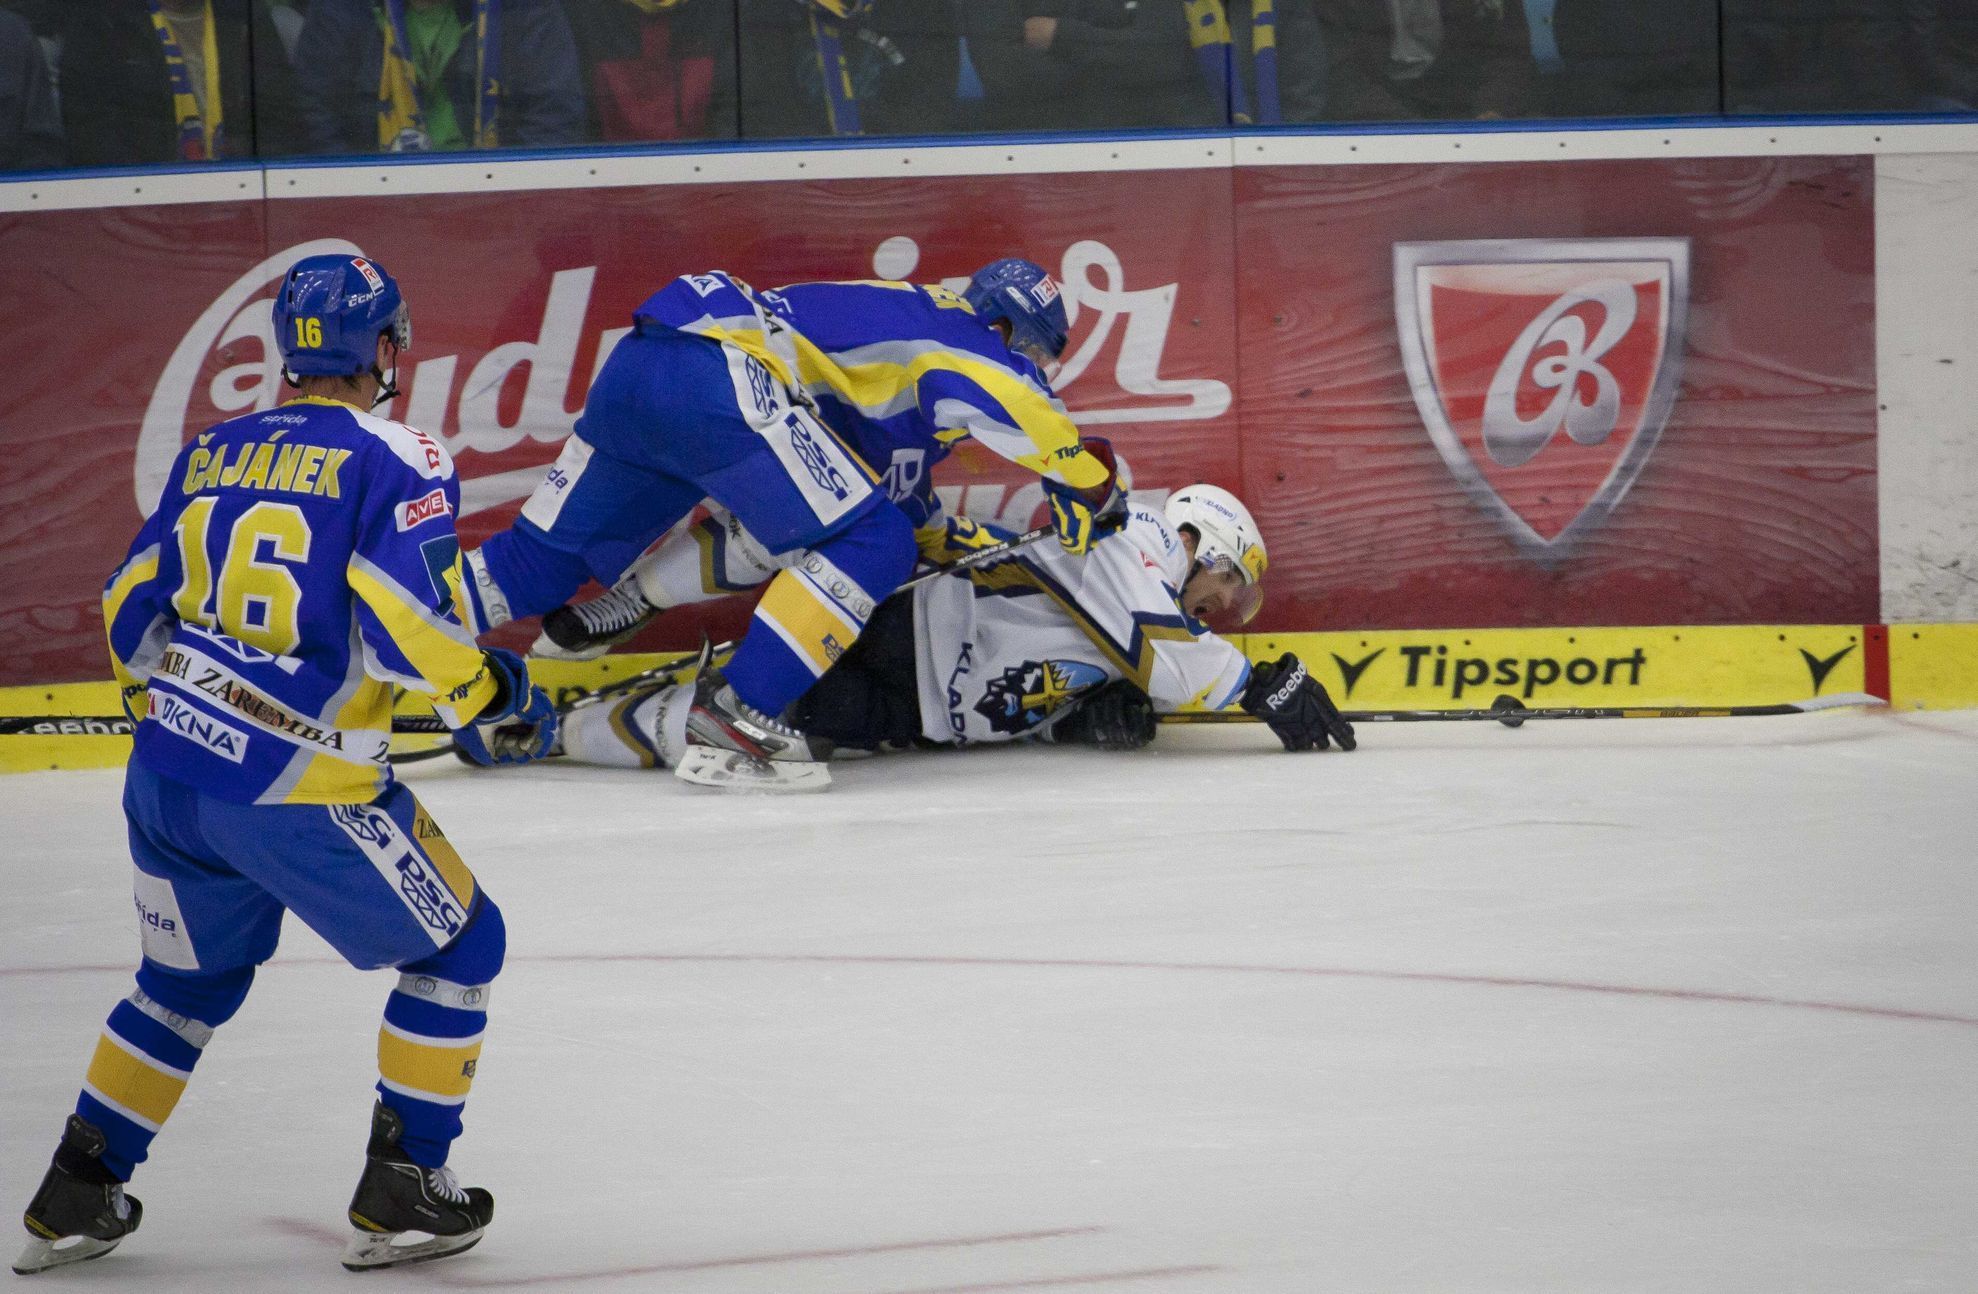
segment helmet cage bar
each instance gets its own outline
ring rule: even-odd
[[[1200,549],[1183,585],[1182,596],[1184,603],[1189,601],[1188,593],[1198,579],[1205,576],[1217,579],[1225,597],[1225,606],[1202,619],[1216,632],[1229,632],[1251,623],[1262,608],[1265,598],[1263,588],[1254,581],[1241,563],[1223,553],[1200,555]],[[1193,608],[1184,605],[1184,611],[1194,619]]]

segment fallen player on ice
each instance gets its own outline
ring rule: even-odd
[[[856,643],[785,715],[787,722],[841,754],[935,745],[955,746],[1029,739],[1131,750],[1153,739],[1159,713],[1191,706],[1241,710],[1269,724],[1287,750],[1354,749],[1356,737],[1324,689],[1293,654],[1255,665],[1211,626],[1235,627],[1255,613],[1268,560],[1261,536],[1246,507],[1226,490],[1198,484],[1174,493],[1163,512],[1135,504],[1124,527],[1079,556],[1042,543],[975,570],[928,582],[881,605]],[[603,599],[637,599],[640,624],[659,609],[752,589],[805,555],[770,556],[729,516],[718,512],[640,561]],[[563,718],[562,754],[578,762],[621,767],[669,767],[684,748],[692,683],[663,678],[616,695],[580,703]],[[924,557],[942,563],[997,540],[999,535],[958,517],[923,542]]]

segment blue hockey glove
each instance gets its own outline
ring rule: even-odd
[[[1274,662],[1261,662],[1255,665],[1240,702],[1243,710],[1269,725],[1288,751],[1326,749],[1329,739],[1348,752],[1358,745],[1352,725],[1344,719],[1322,685],[1312,678],[1305,666],[1294,654],[1287,652]]]
[[[1120,486],[1116,457],[1108,440],[1094,436],[1081,439],[1081,448],[1100,462],[1107,470],[1107,477],[1099,485],[1081,490],[1046,477],[1043,483],[1051,511],[1051,525],[1062,547],[1072,554],[1085,554],[1097,539],[1122,527],[1127,517],[1128,505],[1126,493]]]
[[[530,762],[548,753],[556,735],[557,716],[549,695],[529,681],[524,660],[514,653],[497,647],[486,650],[487,665],[497,684],[497,695],[473,722],[454,731],[454,739],[461,752],[474,763],[484,766]]]

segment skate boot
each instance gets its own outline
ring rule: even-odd
[[[347,1213],[356,1231],[343,1252],[342,1266],[356,1272],[431,1260],[464,1251],[478,1243],[493,1214],[492,1195],[483,1188],[460,1188],[450,1168],[429,1169],[411,1162],[398,1147],[403,1128],[399,1115],[380,1102],[375,1106],[365,1168]]]
[[[23,1221],[32,1238],[12,1267],[15,1273],[26,1275],[103,1256],[140,1225],[143,1209],[138,1199],[124,1195],[123,1184],[99,1160],[108,1142],[101,1130],[72,1113],[44,1179],[24,1213]]]
[[[631,637],[657,614],[659,609],[644,598],[634,577],[629,574],[605,593],[593,599],[556,608],[542,618],[542,631],[531,647],[530,655],[551,659],[590,660],[604,655],[610,647]]]
[[[739,698],[718,668],[704,664],[695,680],[693,699],[686,726],[686,746],[674,773],[690,783],[724,789],[776,793],[818,791],[829,787],[831,777],[823,761],[831,757],[832,743],[806,734],[753,708]]]

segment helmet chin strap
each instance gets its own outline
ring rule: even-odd
[[[370,406],[372,410],[395,398],[399,393],[397,381],[399,367],[398,360],[398,351],[395,345],[392,349],[392,364],[389,378],[375,361],[369,373],[379,383],[379,389]]]

